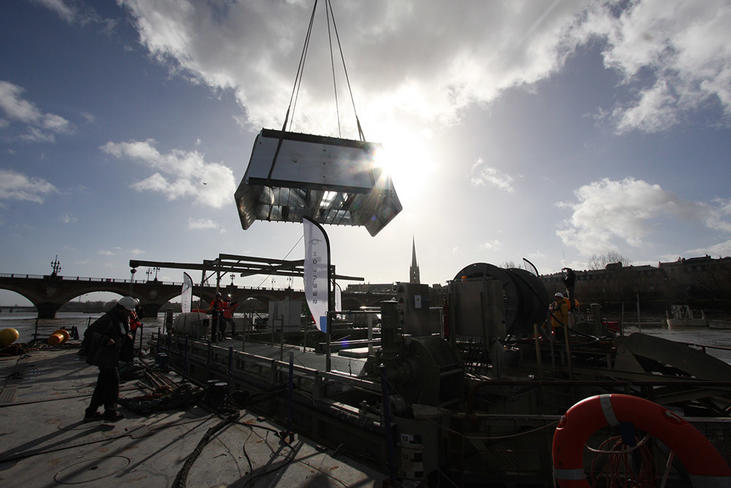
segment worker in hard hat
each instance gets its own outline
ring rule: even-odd
[[[99,373],[90,404],[85,411],[84,422],[102,418],[109,421],[116,421],[124,417],[117,410],[117,402],[119,394],[119,375],[118,364],[124,340],[132,341],[132,337],[129,331],[129,317],[139,303],[138,299],[128,296],[119,299],[113,308],[103,315],[88,327],[84,337],[87,342],[87,363],[98,366]],[[100,414],[97,409],[104,405],[104,413]]]
[[[210,303],[207,313],[212,315],[211,322],[211,337],[212,342],[216,342],[218,340],[222,340],[225,329],[225,323],[223,317],[224,307],[224,303],[221,292],[217,292],[215,298]]]

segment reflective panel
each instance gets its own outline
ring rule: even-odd
[[[322,224],[364,226],[373,237],[403,209],[390,178],[382,173],[382,169],[374,165],[374,155],[379,145],[367,142],[263,129],[255,140],[247,170],[235,194],[238,211],[243,229],[247,229],[257,220],[301,222],[304,215]]]

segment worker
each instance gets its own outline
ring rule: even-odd
[[[225,323],[223,319],[224,304],[221,292],[217,292],[215,298],[210,303],[207,313],[212,315],[211,334],[212,342],[216,342],[218,340],[222,340],[225,329]]]
[[[554,295],[554,300],[549,306],[550,317],[553,334],[559,338],[563,338],[563,329],[564,325],[568,327],[569,323],[570,300],[564,296],[562,292],[556,292]],[[574,309],[578,308],[579,304],[577,300],[574,299]]]
[[[129,329],[129,321],[130,313],[134,311],[139,302],[136,298],[126,296],[119,299],[115,306],[89,326],[85,334],[88,349],[87,363],[99,367],[99,373],[90,404],[85,410],[84,421],[89,421],[103,418],[109,421],[116,421],[124,417],[117,410],[116,405],[119,394],[119,376],[118,363],[124,340],[133,341]],[[104,413],[99,415],[98,408],[104,405]]]
[[[223,312],[224,330],[227,324],[231,329],[231,337],[235,337],[235,323],[233,314],[238,305],[238,302],[232,302],[232,294],[227,294],[223,307]]]
[[[569,302],[570,311],[575,311],[575,288],[576,274],[571,268],[565,267],[561,269],[563,274],[562,280],[566,288],[568,298]]]

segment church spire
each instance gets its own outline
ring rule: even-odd
[[[420,275],[419,268],[417,263],[415,247],[415,240],[412,235],[412,263],[410,269],[410,278],[409,282],[415,284],[420,284]]]

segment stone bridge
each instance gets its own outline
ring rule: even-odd
[[[30,301],[38,311],[38,318],[54,318],[56,313],[61,306],[79,296],[94,292],[110,292],[122,295],[130,295],[140,299],[143,317],[156,316],[162,305],[181,294],[182,283],[168,282],[153,280],[148,281],[110,278],[93,278],[50,275],[0,274],[0,288],[18,293]],[[304,301],[304,291],[287,288],[252,288],[229,285],[220,289],[224,294],[230,293],[233,300],[242,305],[247,298],[254,298],[261,303],[259,311],[267,311],[269,300],[278,300],[288,296]],[[343,310],[355,310],[362,306],[375,306],[381,301],[388,297],[382,294],[366,293],[344,293],[342,293]],[[206,308],[217,292],[216,286],[207,286],[193,285],[193,295],[199,297]],[[241,306],[238,311],[243,311]]]

